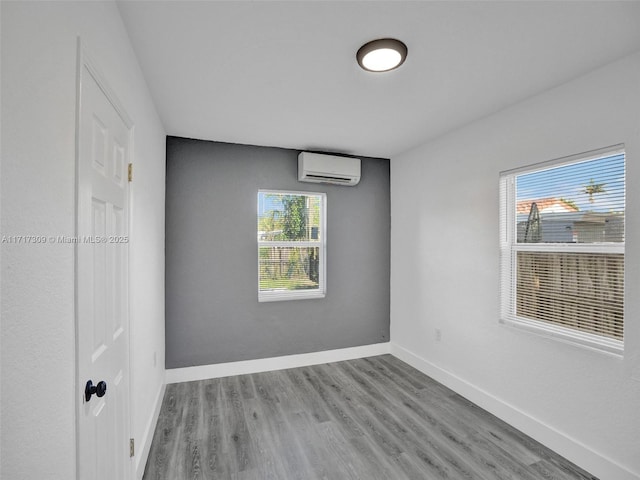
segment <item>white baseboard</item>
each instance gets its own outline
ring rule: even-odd
[[[265,372],[320,364],[386,354],[390,353],[390,343],[383,343],[332,350],[261,359],[172,369],[166,370],[166,384],[225,377],[229,376]]]
[[[620,480],[640,480],[640,475],[632,472],[608,458],[592,450],[587,446],[524,412],[463,379],[405,349],[397,344],[390,343],[390,353],[466,398],[526,434],[603,480],[613,479]]]
[[[146,464],[149,454],[155,430],[160,413],[166,387],[166,383],[162,383],[156,397],[154,402],[153,413],[149,419],[142,438],[135,443],[139,443],[136,447],[136,453],[135,474],[137,480],[142,480]]]

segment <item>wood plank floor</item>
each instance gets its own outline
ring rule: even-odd
[[[244,480],[270,479],[285,480],[343,479],[384,480],[420,479],[537,480],[598,479],[395,357],[383,356],[287,370],[168,385],[145,471],[144,480],[221,479]]]

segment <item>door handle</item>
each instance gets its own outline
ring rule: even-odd
[[[93,386],[92,380],[88,380],[85,387],[85,401],[89,402],[93,394],[100,398],[104,396],[107,390],[107,385],[105,381],[100,381],[97,385]]]

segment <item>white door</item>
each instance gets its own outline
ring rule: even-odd
[[[76,287],[78,374],[78,464],[80,480],[126,480],[130,478],[131,464],[129,453],[130,421],[129,412],[129,333],[128,310],[128,226],[129,197],[128,166],[131,146],[132,124],[86,54],[79,45],[79,93],[77,155],[77,214]],[[92,381],[94,389],[86,389],[87,381]]]

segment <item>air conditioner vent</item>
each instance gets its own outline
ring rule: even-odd
[[[360,180],[361,170],[361,163],[360,159],[348,157],[343,157],[305,152],[301,152],[298,157],[298,180],[302,182],[323,183],[351,186],[358,184]]]

